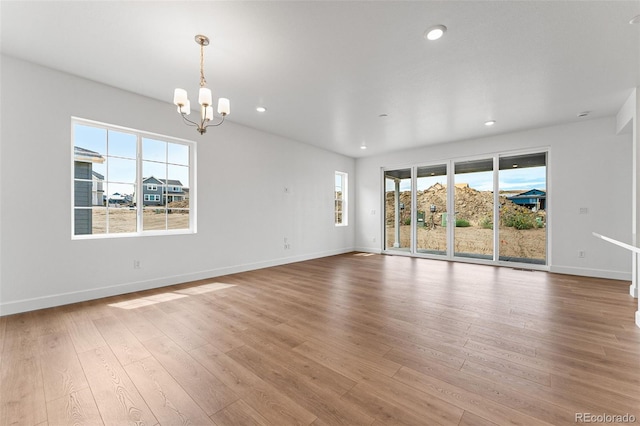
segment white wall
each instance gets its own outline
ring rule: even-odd
[[[356,200],[358,207],[356,219],[356,246],[359,250],[379,252],[382,246],[381,223],[381,168],[412,165],[418,163],[525,149],[549,149],[549,203],[551,216],[549,222],[551,272],[631,280],[631,256],[629,252],[597,239],[590,234],[594,231],[627,242],[631,242],[631,223],[632,147],[630,134],[616,135],[616,117],[610,117],[551,127],[427,147],[356,160]],[[588,207],[588,215],[579,215],[580,207]],[[586,257],[580,260],[577,253],[586,250]]]
[[[334,170],[354,175],[355,165],[353,159],[229,122],[201,136],[183,124],[170,102],[172,95],[170,87],[165,103],[14,59],[2,55],[1,70],[2,104],[0,176],[2,198],[0,208],[0,311],[2,315],[279,264],[350,251],[354,246],[354,226],[335,227],[333,223]],[[71,240],[71,161],[70,116],[84,118],[196,141],[197,145],[197,234],[88,240]],[[133,270],[133,259],[141,260],[141,269]],[[291,249],[284,250],[283,237],[288,237]],[[354,193],[352,177],[349,192]]]

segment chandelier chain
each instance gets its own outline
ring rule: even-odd
[[[200,40],[200,87],[205,87],[206,83],[206,80],[204,74],[204,42]]]

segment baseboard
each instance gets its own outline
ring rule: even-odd
[[[636,311],[635,316],[635,322],[638,327],[640,327],[640,310],[638,311]]]
[[[172,285],[260,269],[336,255],[352,252],[354,248],[344,248],[335,250],[274,259],[267,261],[243,264],[190,273],[152,279],[86,290],[44,296],[36,298],[0,303],[0,316],[10,315],[19,313],[65,305],[146,290],[159,288]]]
[[[631,272],[623,272],[617,271],[596,269],[556,266],[550,266],[550,272],[564,274],[600,278],[627,281],[631,281]]]
[[[377,248],[365,247],[357,247],[353,249],[355,250],[353,251],[369,253],[380,254],[382,253],[381,249]]]

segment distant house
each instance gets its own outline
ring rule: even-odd
[[[158,206],[177,201],[182,201],[188,198],[188,188],[184,188],[182,183],[178,180],[159,179],[152,176],[147,178],[143,178],[143,206]]]
[[[546,191],[535,189],[530,190],[513,196],[507,197],[507,199],[518,205],[524,206],[532,209],[541,210],[545,210],[546,206]]]
[[[92,233],[92,209],[82,209],[82,207],[90,207],[96,205],[102,205],[103,183],[104,177],[100,174],[93,171],[93,163],[102,164],[106,160],[100,153],[83,148],[78,146],[74,146],[74,206],[76,207],[74,217],[74,226],[76,235]]]
[[[104,206],[104,176],[96,171],[92,171],[92,205],[97,206]]]
[[[127,204],[131,201],[129,197],[125,195],[115,192],[108,197],[108,205],[111,207],[117,207],[122,206]]]

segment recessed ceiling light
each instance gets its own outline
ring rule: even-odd
[[[518,164],[513,164],[512,167],[514,168],[518,168]]]
[[[257,107],[256,106],[256,111],[259,112],[266,112],[267,109],[265,107],[261,106]]]
[[[578,112],[577,117],[582,118],[587,117],[590,113],[590,111],[584,111],[579,113]]]
[[[383,118],[388,117],[388,114],[384,113],[380,114],[379,113],[378,117]]]
[[[443,36],[447,29],[446,26],[442,25],[437,25],[430,28],[425,31],[424,36],[427,40],[434,41],[439,39]]]
[[[494,120],[489,120],[484,123],[484,125],[488,127],[492,126],[496,124],[496,121]]]
[[[360,146],[361,151],[362,150],[366,150],[367,148],[367,146],[363,144],[363,145]]]
[[[628,22],[631,24],[640,24],[640,15],[637,15]]]

